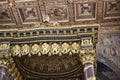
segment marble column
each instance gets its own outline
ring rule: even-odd
[[[84,80],[95,80],[94,65],[93,63],[87,63],[83,64],[84,66]]]
[[[6,79],[6,74],[7,70],[4,66],[0,66],[0,80],[6,80],[5,77]]]

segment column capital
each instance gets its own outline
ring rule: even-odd
[[[96,55],[96,50],[94,49],[86,49],[88,50],[84,49],[86,50],[80,50],[80,54],[79,55],[80,59],[83,64],[88,63],[92,63],[93,64],[96,59],[95,57]]]

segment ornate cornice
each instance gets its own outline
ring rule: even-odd
[[[81,36],[82,37],[88,36],[93,37],[97,39],[97,38],[93,36],[98,35],[98,31],[99,25],[97,24],[93,24],[95,25],[78,25],[63,27],[49,27],[41,28],[25,29],[16,29],[8,30],[10,29],[2,30],[0,32],[1,37],[0,41],[2,42],[6,41],[10,41],[12,43],[29,43],[33,42],[48,41],[73,41],[80,40]]]
[[[30,37],[34,36],[47,35],[71,35],[79,33],[93,33],[97,30],[98,30],[99,25],[98,24],[94,24],[92,25],[78,25],[70,26],[56,27],[48,27],[34,28],[20,29],[8,29],[0,30],[1,37],[14,37],[12,38],[19,37]]]

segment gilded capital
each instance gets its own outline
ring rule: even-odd
[[[95,57],[96,53],[94,52],[97,52],[93,49],[89,50],[80,50],[80,54],[79,54],[81,62],[84,64],[87,63],[95,63],[93,62],[97,59]]]

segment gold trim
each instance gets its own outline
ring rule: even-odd
[[[90,65],[84,68],[84,72],[88,69],[94,66],[92,65]]]
[[[86,80],[96,80],[96,77],[94,75],[93,77],[90,77]]]

